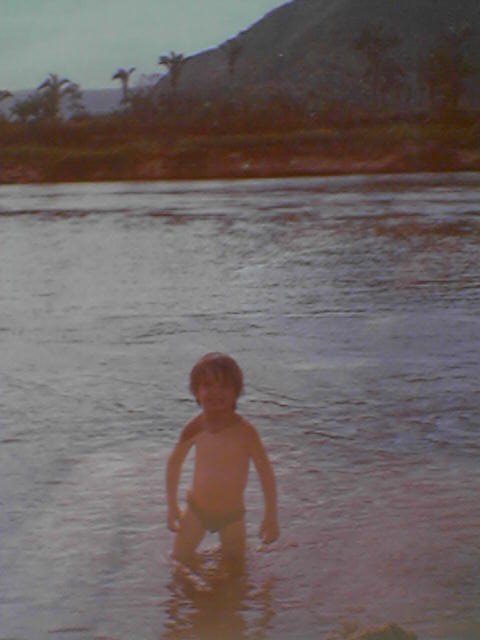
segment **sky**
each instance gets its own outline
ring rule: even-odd
[[[158,64],[159,56],[173,51],[187,55],[216,46],[250,26],[274,8],[284,4],[287,0],[0,0],[0,90],[12,91],[35,88],[52,72],[79,84],[82,89],[111,88],[119,85],[110,79],[117,69],[135,67],[137,71],[130,80],[134,86],[142,74],[148,75],[164,71]]]

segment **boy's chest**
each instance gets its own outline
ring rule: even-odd
[[[248,454],[246,444],[241,430],[234,428],[226,428],[216,432],[203,431],[196,438],[196,456],[198,461],[207,459],[213,462],[220,462],[227,463],[230,461],[238,464],[239,460],[243,458],[248,458]]]

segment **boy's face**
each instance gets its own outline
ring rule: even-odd
[[[209,373],[202,380],[198,387],[196,395],[197,401],[205,412],[214,414],[234,411],[237,398],[235,390],[230,384],[221,378]]]

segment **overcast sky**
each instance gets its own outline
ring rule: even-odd
[[[157,63],[159,56],[172,50],[186,54],[194,53],[217,45],[246,28],[276,7],[284,4],[287,0],[0,0],[0,90],[15,90],[37,87],[49,73],[55,73],[80,84],[82,89],[118,86],[110,80],[118,68],[136,67],[137,71],[132,78],[132,83],[142,75],[161,72]]]

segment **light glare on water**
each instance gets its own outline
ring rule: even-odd
[[[51,638],[169,639],[174,638],[319,638],[340,630],[344,621],[372,626],[395,622],[416,632],[420,640],[476,640],[480,635],[480,490],[478,393],[480,328],[480,178],[471,174],[244,181],[0,186],[0,339],[2,343],[0,465],[0,638],[41,640]],[[261,519],[261,492],[253,471],[247,494],[249,537],[248,572],[245,580],[219,592],[205,593],[177,579],[168,558],[172,540],[165,526],[164,470],[166,458],[184,422],[197,410],[187,390],[190,367],[201,354],[213,350],[230,352],[243,367],[247,385],[239,409],[259,427],[278,477],[282,536],[271,548],[258,548],[257,530]],[[192,468],[189,460],[182,486],[182,497]]]

